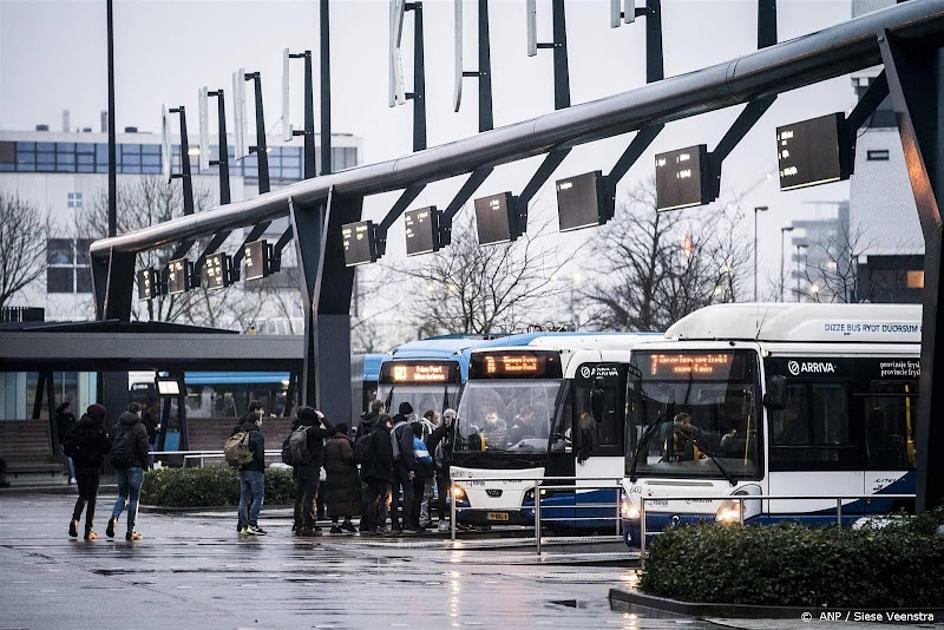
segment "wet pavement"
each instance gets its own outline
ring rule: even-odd
[[[612,611],[606,597],[611,586],[634,587],[636,573],[615,546],[571,548],[551,545],[540,561],[532,544],[503,540],[474,540],[455,550],[444,540],[363,538],[348,536],[297,539],[290,536],[291,519],[286,509],[265,511],[260,522],[271,534],[265,538],[238,538],[233,515],[212,512],[193,515],[141,512],[137,526],[146,538],[135,544],[103,538],[113,497],[106,494],[100,500],[96,529],[103,537],[90,543],[68,539],[66,531],[74,497],[60,494],[5,494],[0,495],[0,629],[11,628],[375,628],[516,628],[533,627],[630,628],[695,628],[718,627],[703,621],[662,615],[656,611]]]

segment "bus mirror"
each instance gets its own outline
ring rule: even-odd
[[[771,410],[777,410],[784,409],[786,405],[786,397],[785,393],[786,387],[786,378],[780,375],[770,376],[767,382],[767,391],[764,396],[764,405]]]
[[[604,404],[605,396],[604,379],[598,377],[594,382],[593,386],[590,392],[590,401],[591,413],[596,423],[601,423],[604,421]]]

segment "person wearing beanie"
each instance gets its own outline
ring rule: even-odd
[[[118,496],[105,532],[109,538],[113,538],[118,520],[127,504],[128,509],[127,520],[126,540],[132,542],[140,540],[142,536],[135,529],[140,490],[143,483],[144,471],[147,465],[149,452],[147,431],[141,420],[142,408],[140,404],[132,402],[125,413],[120,416],[113,430],[114,437],[111,450],[111,459],[115,472],[115,477],[118,487]]]
[[[316,510],[321,467],[324,463],[324,438],[333,434],[334,430],[322,412],[307,406],[298,407],[292,427],[292,431],[283,444],[283,453],[290,452],[290,456],[296,488],[294,504],[294,515],[293,532],[298,536],[315,536],[321,531],[316,522]],[[296,436],[296,448],[292,447],[293,436]],[[304,440],[304,449],[297,440]]]
[[[397,414],[393,419],[393,428],[390,435],[394,461],[394,481],[392,489],[391,520],[393,533],[398,533],[402,531],[414,532],[419,530],[418,515],[413,515],[414,493],[413,487],[414,471],[414,446],[411,424],[413,412],[413,406],[405,401],[400,403]],[[400,518],[402,505],[402,528]]]
[[[438,495],[437,506],[439,517],[438,528],[440,532],[449,531],[449,524],[447,520],[447,500],[451,486],[451,478],[450,469],[453,445],[455,435],[457,414],[455,410],[450,408],[445,410],[442,415],[442,420],[438,427],[432,432],[426,442],[428,450],[433,457]]]
[[[109,452],[111,445],[105,427],[106,408],[99,404],[93,404],[88,407],[86,412],[74,426],[61,438],[64,451],[74,462],[76,482],[79,494],[74,507],[72,518],[69,525],[69,535],[75,539],[78,535],[78,528],[84,509],[86,517],[84,535],[85,541],[94,541],[98,535],[93,530],[93,522],[100,479],[100,473],[105,454]]]
[[[352,533],[357,531],[350,518],[361,514],[361,487],[357,465],[355,461],[353,443],[348,434],[348,427],[344,424],[337,424],[334,433],[326,440],[324,450],[324,463],[326,474],[326,494],[325,499],[327,515],[332,521],[331,534],[339,534],[345,531]],[[344,517],[343,523],[338,525],[339,517]]]

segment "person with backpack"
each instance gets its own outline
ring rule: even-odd
[[[378,534],[386,534],[386,524],[392,484],[395,478],[391,436],[393,421],[389,416],[383,415],[378,420],[372,433],[368,436],[362,435],[355,446],[356,456],[365,458],[362,464],[362,478],[367,486],[367,511],[368,531]],[[369,438],[365,446],[359,446],[365,437]]]
[[[431,527],[430,509],[434,498],[435,477],[432,465],[422,485],[414,484],[415,490],[420,496],[416,498],[419,503],[418,520],[420,527],[424,529]],[[440,425],[440,415],[433,409],[427,409],[419,421],[422,428],[422,439],[424,447],[433,431]]]
[[[242,424],[236,428],[224,447],[224,454],[228,463],[238,468],[240,483],[240,498],[237,529],[241,535],[264,535],[268,533],[258,525],[258,517],[264,500],[265,482],[265,439],[261,432],[265,408],[260,401],[251,401],[249,406],[250,410],[246,415]]]
[[[318,494],[321,467],[324,462],[324,438],[333,434],[334,430],[321,412],[307,406],[298,407],[292,427],[292,431],[283,443],[282,452],[283,462],[293,467],[293,475],[296,486],[293,531],[297,536],[315,536],[321,531],[316,522],[316,505]]]
[[[107,411],[105,407],[99,404],[93,404],[88,407],[86,412],[64,437],[63,442],[64,452],[74,461],[76,479],[79,495],[76,501],[69,527],[69,536],[75,539],[78,535],[78,528],[84,509],[86,516],[85,521],[84,540],[91,541],[97,539],[98,535],[92,528],[100,479],[101,466],[105,455],[109,452],[111,445],[104,423]]]
[[[333,435],[326,440],[324,450],[325,454],[324,465],[327,476],[325,500],[327,513],[332,522],[331,534],[339,534],[345,531],[352,533],[357,531],[351,521],[351,517],[361,515],[361,489],[357,466],[355,462],[353,444],[347,433],[349,428],[344,424],[337,424]],[[338,522],[342,516],[344,519],[340,526]]]
[[[415,475],[413,470],[414,464],[413,434],[411,424],[413,409],[409,402],[403,401],[398,408],[398,413],[393,419],[393,429],[391,433],[391,444],[393,453],[395,478],[392,490],[391,521],[394,534],[404,531],[415,532],[419,530],[413,510],[414,499],[413,482]],[[402,516],[400,513],[402,505]]]
[[[420,520],[426,500],[425,492],[427,485],[431,486],[434,475],[433,459],[423,438],[424,428],[422,422],[414,422],[411,426],[413,437],[414,471],[413,484],[414,501],[411,507],[411,515],[415,528],[420,532],[424,532],[428,526]]]
[[[75,415],[71,412],[71,402],[65,401],[55,409],[55,417],[58,441],[63,453],[66,457],[66,461],[68,473],[68,481],[69,485],[77,483],[74,459],[65,452],[65,439],[76,423]]]
[[[361,490],[362,501],[361,510],[362,516],[358,528],[361,533],[370,532],[372,528],[369,517],[368,487],[365,477],[366,466],[370,461],[370,436],[377,427],[384,410],[384,402],[380,400],[375,400],[371,402],[369,411],[362,414],[360,421],[355,431],[354,450],[354,457],[356,464],[360,466]]]
[[[451,487],[450,467],[451,463],[452,447],[455,435],[455,422],[458,414],[452,409],[446,409],[442,415],[442,422],[433,432],[427,441],[427,448],[433,457],[438,497],[437,504],[439,515],[438,531],[443,532],[449,531],[449,524],[446,517],[447,513],[447,501]]]
[[[111,449],[111,461],[115,471],[115,477],[118,487],[118,496],[106,529],[106,535],[110,538],[114,538],[117,522],[127,502],[128,509],[126,539],[132,542],[142,540],[142,535],[135,531],[139,495],[144,475],[144,470],[147,465],[149,452],[146,429],[141,420],[142,407],[137,403],[132,401],[125,413],[121,414],[113,430],[113,441]]]

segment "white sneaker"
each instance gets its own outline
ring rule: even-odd
[[[446,521],[440,521],[438,525],[438,532],[443,533],[447,533],[451,531],[450,524]]]

